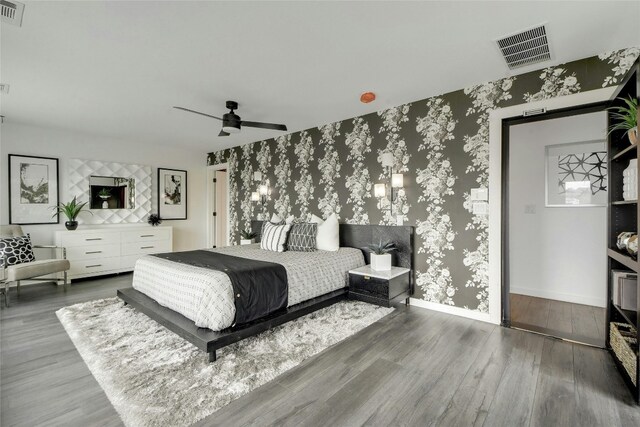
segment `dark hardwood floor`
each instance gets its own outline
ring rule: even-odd
[[[606,317],[605,308],[572,303],[511,293],[510,297],[511,307],[511,320],[512,326],[570,340],[584,343],[604,348],[605,344],[605,333]]]
[[[418,308],[400,309],[352,337],[332,347],[229,405],[197,424],[203,426],[284,425],[381,426],[394,425],[491,426],[640,426],[640,408],[634,404],[609,355],[603,350],[564,342],[526,332],[509,329]],[[63,425],[67,426],[122,425],[120,419],[84,363],[54,314],[58,308],[79,302],[116,295],[115,290],[130,284],[130,274],[103,279],[73,283],[66,294],[62,288],[47,284],[24,286],[18,300],[12,288],[12,307],[0,309],[0,394],[0,425],[5,426]]]

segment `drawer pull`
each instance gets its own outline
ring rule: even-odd
[[[139,249],[150,249],[155,247],[153,246],[144,246]]]
[[[149,234],[145,235],[140,235],[140,237],[153,237],[156,235],[152,234]]]
[[[84,268],[94,268],[102,266],[101,264],[98,264],[94,265],[88,265]]]
[[[95,254],[102,253],[102,251],[89,251],[85,252],[85,254]]]
[[[86,238],[85,241],[97,241],[102,240],[102,238]]]

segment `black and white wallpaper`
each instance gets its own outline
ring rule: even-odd
[[[336,211],[342,223],[395,225],[395,217],[401,213],[406,224],[416,227],[416,298],[488,313],[488,216],[472,214],[470,199],[471,188],[489,187],[489,113],[492,109],[581,92],[618,84],[640,53],[640,48],[628,48],[541,70],[472,86],[461,90],[362,116],[209,154],[208,164],[229,163],[231,201],[230,224],[231,241],[238,242],[240,229],[248,228],[250,220],[261,214],[279,213],[281,217],[293,216],[305,218],[312,214],[325,217]],[[395,160],[394,172],[404,173],[404,186],[394,203],[392,218],[386,205],[373,196],[373,185],[385,179],[380,155],[386,151],[393,152]],[[251,192],[258,190],[253,178],[253,171],[260,171],[271,189],[269,202],[263,207],[251,201]]]

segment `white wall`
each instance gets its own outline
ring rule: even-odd
[[[510,130],[509,161],[509,272],[511,292],[521,294],[604,307],[606,303],[606,207],[565,208],[545,208],[545,146],[550,145],[600,139],[604,140],[606,136],[606,113],[599,112],[576,116],[512,126]],[[533,206],[536,213],[525,213],[525,206]],[[606,150],[604,143],[601,150]]]
[[[185,250],[203,248],[206,244],[206,161],[206,153],[193,150],[181,149],[177,140],[176,147],[142,145],[132,141],[120,141],[95,136],[69,132],[62,130],[29,126],[9,122],[5,122],[0,128],[0,224],[7,224],[9,211],[8,196],[8,154],[32,155],[59,158],[60,195],[61,201],[67,201],[70,197],[66,187],[67,174],[66,169],[69,159],[75,158],[134,164],[147,165],[152,167],[152,211],[157,212],[157,167],[181,169],[188,171],[188,219],[181,221],[164,221],[162,225],[170,225],[174,227],[174,250]],[[35,244],[53,244],[53,230],[64,229],[64,221],[61,216],[61,224],[23,226],[24,231],[30,233]]]

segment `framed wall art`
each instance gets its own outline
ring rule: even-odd
[[[9,223],[22,225],[33,224],[58,224],[59,216],[52,208],[57,206],[59,201],[59,189],[58,158],[52,158],[9,154],[8,170],[9,176]]]
[[[601,140],[552,145],[545,146],[546,196],[546,207],[584,207],[607,206],[607,163],[606,142]]]
[[[169,220],[187,220],[187,171],[181,170],[158,168],[158,213],[162,219]]]

